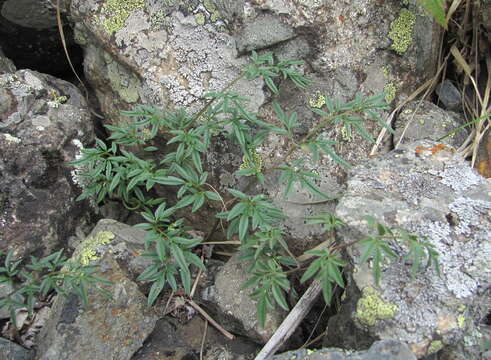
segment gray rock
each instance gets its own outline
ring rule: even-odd
[[[113,220],[101,220],[88,238],[78,246],[73,256],[74,261],[100,265],[97,276],[111,280],[113,284],[102,286],[113,296],[110,300],[96,293],[93,289],[89,291],[89,304],[87,308],[83,307],[79,299],[73,294],[67,298],[57,297],[53,305],[50,317],[39,338],[39,347],[35,358],[39,360],[86,359],[130,359],[141,346],[154,327],[158,317],[147,305],[147,299],[140,291],[136,283],[132,280],[135,276],[134,269],[139,267],[135,265],[138,252],[142,247],[143,234]]]
[[[21,346],[6,339],[0,337],[0,360],[29,360],[33,359],[33,355],[34,355],[33,351],[26,349]]]
[[[440,100],[446,109],[453,111],[462,111],[462,97],[459,91],[453,84],[450,80],[446,79],[441,83],[437,86],[435,90]]]
[[[278,17],[268,14],[263,14],[258,16],[255,20],[245,25],[236,36],[237,49],[241,54],[253,50],[258,50],[266,48],[278,43],[291,39],[295,36],[294,30],[289,26],[282,22]]]
[[[452,149],[440,144],[428,141],[420,141],[369,161],[353,169],[346,194],[336,208],[336,215],[345,221],[348,226],[337,232],[341,241],[348,242],[367,236],[367,228],[363,216],[370,215],[390,227],[400,227],[428,240],[439,253],[441,276],[437,276],[432,269],[421,268],[415,278],[411,278],[411,263],[402,257],[409,251],[403,243],[390,242],[390,246],[399,258],[383,265],[380,286],[375,285],[370,267],[358,264],[362,248],[358,246],[348,247],[348,257],[354,269],[349,284],[346,303],[355,303],[350,317],[355,326],[374,338],[383,339],[394,338],[409,344],[413,352],[419,357],[435,352],[446,346],[464,342],[469,331],[476,331],[476,326],[488,313],[489,296],[486,292],[491,283],[491,269],[489,262],[491,251],[491,184],[479,175]],[[329,332],[342,337],[338,329],[329,327]]]
[[[16,68],[13,62],[5,56],[0,46],[0,74],[7,73],[14,73],[16,70]]]
[[[402,143],[409,143],[418,140],[426,139],[436,141],[464,123],[462,117],[456,113],[449,111],[445,111],[432,103],[427,101],[413,101],[404,107],[398,116],[395,125],[395,130],[394,143],[398,145],[402,136]],[[451,145],[457,148],[464,142],[467,136],[467,131],[462,129],[457,132],[441,140],[443,143]]]
[[[416,358],[407,345],[395,340],[382,340],[374,343],[368,350],[356,352],[347,351],[335,349],[331,349],[309,350],[305,349],[288,352],[278,355],[272,357],[273,360],[289,360],[293,359],[298,360],[377,360],[416,360]]]
[[[82,145],[93,141],[94,136],[91,115],[84,97],[74,85],[47,75],[28,70],[21,70],[14,73],[0,75],[0,165],[0,236],[2,249],[17,247],[16,256],[22,256],[35,250],[46,255],[56,248],[66,247],[66,240],[74,231],[77,226],[84,223],[87,212],[87,203],[74,201],[80,191],[72,172],[73,168],[67,164],[79,154]]]
[[[35,0],[5,0],[1,9],[1,14],[4,18],[13,23],[23,27],[32,28],[39,30],[54,27],[56,23],[56,14],[53,8],[47,6],[47,2]]]
[[[264,328],[260,327],[258,322],[256,306],[256,302],[249,297],[253,290],[249,288],[245,290],[241,289],[242,285],[248,280],[249,276],[247,271],[248,265],[238,259],[238,255],[234,255],[219,271],[215,279],[215,284],[213,287],[206,289],[206,295],[202,296],[216,313],[219,323],[231,332],[243,335],[259,343],[264,344],[274,333],[286,315],[280,308],[268,309],[267,319]]]

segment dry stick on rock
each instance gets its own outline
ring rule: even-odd
[[[255,358],[255,360],[265,360],[270,358],[286,341],[292,334],[300,323],[311,309],[314,303],[321,291],[321,282],[315,279],[300,299],[280,326]]]
[[[226,337],[230,340],[232,340],[235,338],[234,335],[229,332],[223,328],[215,321],[197,304],[193,301],[189,299],[185,301],[190,305],[197,311],[211,324],[218,330]]]

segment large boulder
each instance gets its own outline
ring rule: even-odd
[[[36,250],[40,254],[47,254],[60,247],[65,247],[68,236],[74,233],[75,228],[84,223],[84,216],[87,212],[87,204],[74,201],[80,191],[77,186],[67,162],[75,159],[82,145],[90,143],[94,138],[92,118],[84,97],[74,85],[47,75],[28,70],[21,70],[14,73],[0,74],[0,176],[0,246],[2,250],[15,247],[19,256]]]
[[[110,280],[112,285],[102,285],[111,295],[113,299],[108,299],[91,288],[88,297],[89,303],[87,307],[83,306],[77,296],[73,294],[67,298],[58,295],[53,305],[50,316],[38,339],[39,345],[35,358],[40,360],[85,359],[131,359],[133,355],[141,346],[154,327],[158,317],[147,304],[147,299],[133,280],[144,265],[139,263],[143,259],[137,255],[143,252],[143,232],[112,220],[101,220],[86,239],[79,244],[71,260],[99,266],[97,276]]]
[[[462,357],[478,358],[480,341],[486,338],[489,326],[484,323],[490,305],[491,267],[489,261],[491,254],[491,184],[474,171],[453,149],[442,144],[429,141],[419,141],[369,161],[353,169],[346,194],[340,201],[335,212],[347,225],[337,233],[342,244],[367,236],[367,224],[362,217],[369,215],[391,228],[402,228],[428,241],[439,254],[441,276],[437,275],[432,268],[421,268],[415,277],[411,277],[411,262],[403,257],[409,250],[401,241],[391,241],[390,247],[399,257],[382,265],[380,285],[375,284],[370,267],[366,264],[359,265],[362,246],[347,247],[347,256],[353,266],[345,301],[338,316],[331,319],[326,342],[353,348],[359,339],[365,346],[368,339],[384,339],[395,338],[410,345],[411,349],[419,358],[450,346]]]

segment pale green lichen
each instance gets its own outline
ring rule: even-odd
[[[170,19],[168,15],[168,11],[165,9],[161,9],[151,15],[150,18],[151,30],[160,30],[164,29],[168,32],[172,31],[174,27],[172,23],[172,19]]]
[[[107,0],[103,7],[103,11],[107,17],[103,22],[103,26],[106,32],[110,35],[124,27],[127,19],[134,10],[141,8],[143,8],[145,4],[145,0]]]
[[[56,90],[52,89],[49,91],[49,95],[51,99],[51,100],[47,102],[48,106],[54,108],[58,108],[60,104],[61,104],[65,103],[68,99],[67,96],[61,96]]]
[[[313,108],[321,108],[326,102],[325,96],[318,92],[317,92],[314,98],[309,99],[309,105]]]
[[[386,103],[389,104],[395,99],[396,93],[396,87],[393,82],[387,82],[384,87],[385,99]]]
[[[259,169],[257,170],[261,171],[263,164],[262,158],[261,157],[257,152],[256,150],[253,150],[249,153],[251,153],[253,163],[251,163],[249,159],[245,156],[242,157],[243,162],[240,166],[240,170],[252,168]]]
[[[431,342],[427,350],[427,355],[430,355],[436,353],[443,348],[444,345],[442,341],[438,340],[436,340]]]
[[[388,36],[393,42],[391,48],[399,54],[405,53],[409,47],[412,41],[413,32],[414,26],[416,22],[416,15],[409,10],[404,8],[400,12],[399,16],[392,22]]]
[[[358,300],[356,310],[355,317],[361,325],[371,326],[375,325],[377,321],[392,318],[397,310],[397,306],[392,303],[383,301],[377,291],[371,287],[368,287],[363,290],[363,296]]]
[[[202,2],[205,8],[210,14],[210,19],[212,22],[216,22],[220,17],[220,13],[214,4],[209,0],[203,0]]]
[[[195,21],[197,25],[202,25],[204,24],[206,19],[205,20],[205,15],[202,13],[200,12],[194,15]]]
[[[98,247],[108,244],[115,236],[112,232],[106,231],[99,231],[94,237],[90,237],[83,241],[80,246],[79,250],[75,256],[75,261],[83,265],[88,265],[92,261],[99,259],[100,257],[98,250]]]
[[[4,139],[8,142],[15,143],[20,143],[21,141],[21,139],[10,135],[11,134],[4,133],[6,134],[1,134],[6,138]]]
[[[112,61],[107,64],[107,74],[112,88],[119,94],[122,99],[128,103],[133,103],[139,100],[139,89],[140,85],[138,79],[134,75],[130,74],[121,67],[116,61]]]
[[[459,327],[459,328],[463,329],[465,325],[465,317],[462,313],[461,315],[458,315],[457,319],[457,323]]]

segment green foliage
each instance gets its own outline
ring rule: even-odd
[[[436,21],[440,25],[447,30],[448,24],[446,17],[446,0],[416,0]]]
[[[379,111],[387,108],[383,94],[370,97],[357,96],[347,103],[332,100],[325,94],[323,103],[312,110],[316,121],[308,134],[301,139],[294,133],[300,122],[296,113],[288,113],[276,102],[271,102],[277,124],[266,122],[247,109],[247,99],[229,89],[241,78],[252,79],[261,78],[273,95],[278,95],[281,81],[290,81],[300,89],[306,89],[310,82],[298,71],[301,61],[277,61],[272,54],[259,55],[253,51],[250,63],[241,74],[221,91],[204,94],[205,106],[195,114],[189,115],[184,109],[168,112],[141,105],[124,114],[132,118],[127,124],[109,126],[111,146],[98,139],[93,149],[84,149],[82,157],[72,164],[83,167],[87,185],[79,199],[92,198],[98,203],[111,199],[121,200],[128,208],[139,210],[144,222],[135,226],[146,231],[144,255],[152,260],[152,264],[137,279],[151,283],[148,299],[149,306],[154,303],[167,284],[174,292],[181,286],[189,295],[191,288],[193,267],[204,269],[204,265],[194,251],[202,240],[192,236],[183,216],[184,212],[197,212],[207,205],[209,209],[224,208],[214,215],[223,223],[227,223],[226,238],[238,237],[241,243],[241,259],[248,262],[250,278],[243,287],[252,289],[252,298],[256,299],[259,322],[264,326],[267,310],[276,304],[287,311],[288,305],[286,293],[294,293],[285,270],[299,265],[291,255],[281,229],[281,223],[286,217],[265,194],[250,195],[236,189],[228,189],[228,194],[220,194],[207,182],[208,174],[204,169],[203,156],[209,150],[212,139],[220,135],[232,140],[242,152],[243,164],[234,174],[263,183],[267,174],[273,171],[279,173],[278,183],[285,184],[285,200],[295,185],[305,188],[315,196],[324,199],[331,199],[319,189],[315,182],[320,177],[311,167],[325,154],[342,167],[350,165],[334,152],[335,142],[325,137],[325,127],[340,127],[350,138],[355,131],[368,141],[374,141],[363,125],[367,121],[376,121],[382,126],[386,126],[379,115]],[[347,265],[342,261],[339,249],[307,252],[315,258],[308,268],[301,281],[315,278],[321,280],[326,301],[331,301],[333,284],[343,287],[342,268]],[[380,275],[380,264],[384,256],[395,256],[382,236],[393,234],[380,224],[378,236],[366,238],[363,242],[367,249],[362,257],[364,261],[372,260],[378,269],[375,275],[378,282]],[[269,168],[265,169],[257,150],[271,132],[285,138],[286,154]],[[424,254],[430,254],[431,261],[436,259],[429,244],[420,242],[407,233],[406,239],[412,246],[408,255],[417,270]],[[342,221],[328,212],[322,212],[317,216],[307,218],[309,224],[321,224],[326,232],[342,225]],[[155,186],[174,188],[175,200],[154,198]],[[151,155],[158,146],[166,151],[165,156],[158,161]],[[303,158],[293,158],[299,149],[308,150],[310,156]],[[128,151],[131,146],[137,153]],[[223,198],[232,198],[227,203]]]
[[[111,284],[108,280],[95,276],[94,272],[98,269],[93,265],[83,265],[73,261],[68,261],[61,250],[40,259],[32,256],[30,264],[22,265],[23,260],[13,260],[14,249],[10,249],[6,254],[0,251],[0,257],[4,257],[3,266],[0,267],[0,284],[9,285],[12,291],[0,299],[0,308],[6,308],[9,312],[12,320],[15,324],[16,309],[27,308],[29,315],[33,314],[35,301],[40,298],[44,298],[53,291],[59,295],[66,297],[71,294],[75,294],[81,299],[84,306],[88,305],[88,290],[92,289],[101,295],[111,298],[110,294],[98,285]]]

